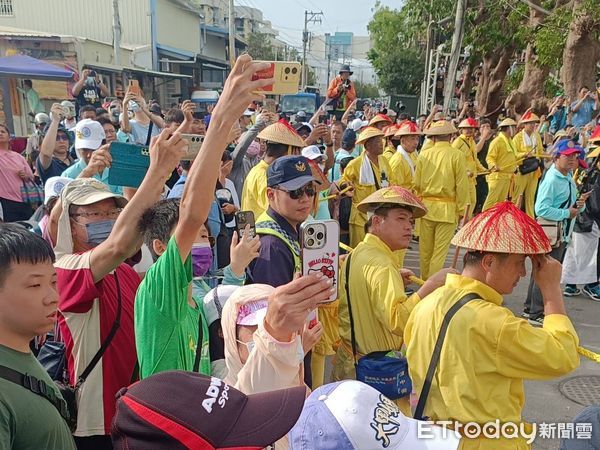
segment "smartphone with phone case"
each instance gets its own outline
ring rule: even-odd
[[[325,303],[334,302],[338,297],[339,267],[339,242],[340,232],[339,223],[334,220],[315,220],[317,221],[305,222],[301,225],[300,232],[301,261],[302,265],[302,275],[309,275],[318,272],[320,272],[332,280],[332,286],[336,290]]]
[[[307,317],[308,327],[310,329],[314,328],[319,322],[318,313],[318,308],[315,309],[310,311]]]
[[[132,79],[133,80],[129,80],[128,88],[128,92],[130,92],[136,95],[136,96],[143,97],[139,84],[138,80]]]
[[[297,62],[271,61],[258,61],[261,62],[268,62],[270,67],[255,73],[253,77],[253,80],[274,78],[274,84],[260,88],[257,92],[276,95],[283,94],[294,94],[298,92],[299,88],[301,72],[301,64]]]
[[[108,175],[108,184],[116,186],[123,186],[137,188],[139,187],[147,172],[150,165],[150,160],[149,147],[137,144],[123,143],[115,141],[110,144],[109,150],[112,158],[112,162]]]
[[[241,240],[245,231],[246,225],[250,224],[250,237],[252,238],[256,236],[255,221],[255,217],[253,211],[239,211],[235,213],[236,229],[240,240]]]
[[[181,134],[181,138],[187,142],[187,148],[185,156],[181,158],[184,160],[191,161],[195,159],[199,152],[202,146],[204,140],[204,136],[195,134]]]

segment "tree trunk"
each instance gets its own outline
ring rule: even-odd
[[[539,66],[535,46],[531,41],[527,46],[525,58],[525,64],[524,75],[517,92],[509,96],[507,103],[510,108],[521,114],[526,110],[532,106],[537,113],[545,113],[547,109],[544,90],[544,85],[549,73],[549,67]],[[533,29],[538,26],[544,21],[545,15],[536,9],[530,7],[530,14],[528,26]],[[539,6],[540,0],[529,0],[533,3]]]
[[[597,36],[600,31],[600,22],[590,14],[586,15],[579,10],[585,1],[583,0],[573,0],[573,10],[574,18],[571,22],[563,55],[562,80],[565,87],[565,93],[572,102],[577,98],[578,90],[584,85],[591,89],[595,86],[596,67],[600,59],[600,41]]]
[[[477,94],[478,110],[481,116],[489,118],[493,123],[500,113],[503,105],[503,93],[502,89],[505,77],[510,66],[510,57],[514,50],[513,46],[500,48],[483,56],[482,74],[480,78]]]
[[[463,79],[460,91],[459,111],[461,110],[465,102],[467,102],[470,100],[470,96],[472,89],[472,78],[474,67],[474,63],[471,57],[468,62],[463,71]]]

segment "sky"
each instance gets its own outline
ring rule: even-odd
[[[322,24],[309,23],[308,28],[310,32],[320,35],[327,33],[344,32],[351,32],[359,36],[368,36],[367,25],[372,17],[375,0],[234,0],[236,5],[255,7],[262,10],[264,19],[271,21],[273,28],[279,32],[279,37],[285,42],[297,47],[302,47],[302,30],[304,26],[304,11],[323,12]],[[381,4],[394,8],[400,8],[402,0],[381,0]]]

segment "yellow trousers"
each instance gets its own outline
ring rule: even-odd
[[[476,186],[476,184],[469,183],[469,217],[473,217],[473,210],[474,210],[477,203]]]
[[[489,190],[482,211],[489,209],[497,204],[506,200],[509,193],[511,178],[502,179],[488,180],[488,186]]]
[[[320,305],[318,309],[318,318],[323,327],[323,333],[320,340],[314,347],[312,353],[311,365],[312,381],[312,386],[313,390],[320,386],[324,383],[325,369],[325,362],[326,356],[335,355],[340,340],[339,331],[339,299],[334,302]]]
[[[451,240],[456,230],[456,223],[434,222],[422,217],[421,224],[419,245],[420,253],[420,270],[421,278],[426,280],[431,275],[442,269],[444,266],[450,245]]]
[[[534,208],[535,196],[538,184],[539,175],[537,171],[523,175],[519,173],[516,176],[514,193],[512,197],[514,203],[517,203],[520,195],[523,195],[523,200],[521,205],[525,207],[525,211],[530,217],[535,218]]]
[[[350,247],[355,248],[363,240],[365,236],[364,225],[358,225],[350,223],[349,225],[350,243]]]

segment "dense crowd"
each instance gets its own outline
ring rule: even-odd
[[[239,56],[215,107],[199,112],[190,100],[165,111],[138,88],[128,90],[122,100],[101,103],[109,93],[98,74],[86,69],[73,89],[74,102],[53,103],[48,116],[36,102],[31,81],[25,87],[35,126],[22,155],[11,149],[10,129],[0,124],[0,288],[0,448],[39,449],[289,448],[294,449],[530,449],[525,435],[494,439],[448,435],[436,426],[430,440],[418,437],[418,420],[452,421],[456,424],[500,422],[521,425],[525,379],[547,379],[567,374],[579,366],[579,338],[565,311],[563,297],[584,294],[600,302],[597,261],[600,213],[598,95],[582,87],[579,99],[569,105],[558,95],[546,117],[530,111],[492,123],[467,104],[457,117],[446,116],[439,107],[417,118],[368,104],[359,112],[349,67],[344,66],[328,90],[328,101],[310,118],[300,110],[291,123],[269,107],[257,90],[274,82],[253,77],[265,65]],[[334,252],[307,271],[301,229],[311,223],[334,224]],[[517,317],[501,304],[526,274],[526,259],[533,263],[523,317]],[[147,156],[147,166],[137,182],[133,165],[116,176],[117,156],[125,148]],[[444,268],[451,244],[464,250],[463,270]],[[419,245],[420,278],[403,264],[410,245]],[[576,440],[564,440],[564,449],[582,448]],[[326,375],[326,360],[333,355],[332,376]],[[588,414],[600,427],[597,409]]]

